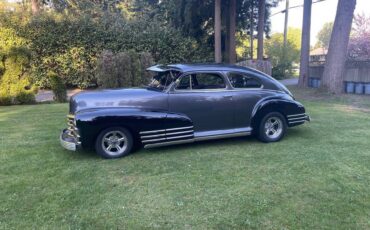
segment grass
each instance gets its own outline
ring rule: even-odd
[[[284,140],[273,144],[263,144],[252,138],[239,138],[139,151],[125,158],[114,160],[104,160],[90,152],[70,152],[62,149],[58,142],[59,131],[64,127],[68,104],[48,104],[29,106],[0,107],[0,229],[22,229],[26,228],[49,229],[135,229],[149,228],[170,229],[359,229],[370,229],[370,108],[367,104],[368,97],[362,97],[363,105],[357,100],[357,104],[347,97],[329,99],[324,95],[314,98],[315,92],[301,94],[293,88],[299,98],[305,96],[303,101],[312,117],[312,123],[290,129]]]

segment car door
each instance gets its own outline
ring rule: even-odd
[[[175,113],[181,113],[187,115],[193,122],[195,132],[204,132],[209,131],[230,129],[233,128],[233,116],[232,93],[229,89],[226,79],[221,73],[215,72],[198,72],[185,74],[178,79],[173,89],[169,95],[169,111]]]
[[[233,89],[234,116],[234,120],[236,128],[245,128],[251,126],[251,118],[252,112],[257,102],[264,98],[269,93],[263,89],[262,81],[258,77],[258,76],[252,73],[228,72],[226,74]]]

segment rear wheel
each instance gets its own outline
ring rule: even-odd
[[[285,134],[287,127],[285,119],[283,115],[277,112],[272,112],[267,114],[266,114],[261,121],[259,127],[258,133],[258,137],[261,141],[266,142],[276,142],[282,139]]]
[[[95,146],[96,152],[100,155],[105,158],[117,158],[122,157],[127,155],[131,152],[133,145],[133,138],[131,134],[127,129],[119,127],[113,127],[102,131],[99,135],[96,140]]]

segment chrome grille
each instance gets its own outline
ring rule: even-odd
[[[76,126],[75,120],[75,116],[70,114],[68,115],[67,116],[67,129],[69,132],[67,133],[69,133],[71,137],[76,138],[74,139],[78,140],[80,136],[79,135],[78,130]]]

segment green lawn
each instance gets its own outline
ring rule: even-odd
[[[58,140],[59,131],[66,126],[67,104],[50,104],[27,106],[0,107],[0,204],[0,229],[16,228],[53,229],[135,229],[148,228],[171,229],[299,229],[370,229],[370,106],[366,103],[358,107],[351,99],[319,100],[308,97],[303,101],[312,117],[312,122],[303,126],[289,129],[287,136],[280,143],[264,144],[253,138],[240,138],[138,151],[134,154],[118,160],[104,160],[89,152],[71,152],[61,149]],[[363,102],[370,99],[363,96]]]

